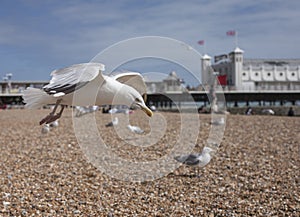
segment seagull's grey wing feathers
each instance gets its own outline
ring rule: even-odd
[[[138,91],[143,97],[143,95],[145,96],[147,91],[147,87],[144,80],[143,76],[140,73],[136,72],[125,72],[123,73],[117,74],[113,76],[113,78],[121,83],[123,83],[132,87]],[[145,97],[144,100],[146,100]]]
[[[182,163],[189,165],[197,165],[199,162],[199,158],[198,160],[199,155],[194,154],[190,154],[190,155],[179,156],[175,157],[175,161],[176,160]]]
[[[101,71],[104,71],[104,65],[99,63],[82,63],[84,64],[80,64],[72,65],[72,66],[57,70],[55,70],[51,73],[52,79],[51,79],[49,84],[43,87],[44,91],[51,95],[62,93],[58,95],[64,95],[72,92],[84,86],[92,80],[95,79],[100,73],[102,77],[102,75]]]
[[[113,126],[113,122],[110,122],[108,123],[104,126],[109,127]]]

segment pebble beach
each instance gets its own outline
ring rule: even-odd
[[[72,111],[67,109],[59,121],[59,126],[44,134],[40,132],[42,128],[38,123],[51,110],[0,110],[0,216],[187,216],[300,216],[300,117],[251,115],[227,115],[224,134],[220,146],[207,166],[198,170],[184,165],[180,166],[175,170],[153,181],[135,182],[121,180],[102,172],[91,163],[84,154],[78,142],[73,128]],[[177,131],[180,127],[180,114],[165,112],[158,113],[167,120],[168,126],[164,134],[156,145],[137,150],[136,146],[124,145],[122,140],[113,129],[105,126],[112,119],[110,114],[104,114],[99,111],[95,113],[99,130],[103,136],[104,140],[109,142],[119,156],[130,159],[130,154],[137,151],[142,152],[139,156],[154,159],[165,154],[170,146],[176,139]],[[193,152],[200,152],[205,145],[211,128],[211,115],[202,113],[199,117],[201,126]],[[144,129],[146,133],[150,131],[145,113],[137,111],[130,115],[131,123]],[[195,172],[199,173],[199,177],[193,176]]]

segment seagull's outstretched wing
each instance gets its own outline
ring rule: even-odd
[[[121,83],[123,83],[132,87],[138,91],[143,97],[144,94],[144,100],[146,100],[145,98],[147,90],[147,88],[143,77],[140,73],[136,72],[124,72],[126,73],[121,73],[114,76],[113,77],[113,78]]]
[[[84,86],[89,82],[96,78],[98,75],[102,75],[102,71],[104,71],[104,65],[100,63],[85,63],[81,64],[77,64],[62,69],[56,70],[51,73],[52,78],[49,84],[44,86],[43,90],[47,93],[54,96],[62,96],[66,94],[70,93]]]

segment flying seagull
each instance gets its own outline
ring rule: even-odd
[[[193,166],[196,167],[196,166],[200,167],[204,167],[205,166],[210,162],[211,158],[210,152],[214,150],[208,147],[204,147],[202,151],[202,153],[185,155],[180,156],[176,156],[174,159],[179,162],[189,166]]]
[[[51,73],[52,78],[49,83],[40,89],[29,87],[23,92],[23,98],[27,108],[39,108],[50,103],[55,105],[51,113],[40,121],[40,125],[50,123],[60,118],[64,110],[65,106],[91,106],[95,105],[99,106],[106,105],[126,105],[126,106],[139,108],[145,112],[150,118],[153,114],[152,111],[146,106],[142,95],[146,93],[146,86],[142,77],[141,74],[134,72],[128,72],[111,76],[103,75],[102,73],[105,67],[102,63],[83,63],[70,66],[62,69],[56,70]],[[56,113],[59,104],[61,107],[60,111]],[[75,94],[76,101],[72,101]]]

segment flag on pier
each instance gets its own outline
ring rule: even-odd
[[[225,35],[230,36],[235,38],[235,46],[238,47],[238,32],[234,30],[230,30],[225,33],[227,34]]]
[[[226,75],[221,75],[217,76],[217,78],[219,82],[220,85],[225,86],[227,85],[227,75],[225,74]]]
[[[200,45],[204,45],[204,40],[199,40],[198,43]]]
[[[235,30],[230,30],[226,32],[226,35],[229,36],[235,36],[236,34]]]

